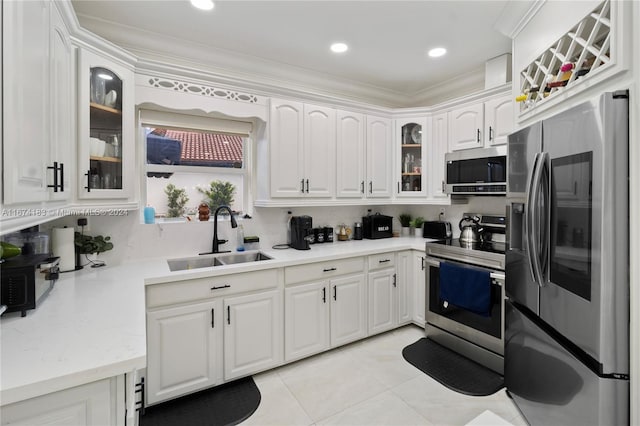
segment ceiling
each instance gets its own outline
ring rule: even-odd
[[[459,76],[473,76],[476,85],[484,80],[484,64],[486,60],[511,51],[511,40],[496,29],[499,18],[508,0],[442,1],[216,1],[214,10],[208,12],[197,10],[186,0],[157,0],[135,1],[71,0],[81,26],[139,55],[166,55],[185,58],[192,62],[213,66],[216,72],[255,81],[263,79],[276,85],[307,86],[329,93],[343,92],[347,96],[366,100],[366,93],[376,93],[382,103],[406,106],[419,94],[451,84]],[[343,54],[330,53],[329,45],[337,40],[349,44],[349,51]],[[440,58],[430,58],[426,51],[437,46],[448,48],[448,54]]]

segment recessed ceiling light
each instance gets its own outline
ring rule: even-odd
[[[344,43],[338,42],[340,43],[336,43],[332,44],[330,48],[332,52],[337,53],[343,53],[347,51],[348,50],[348,46]]]
[[[446,54],[447,52],[447,50],[445,48],[441,47],[437,47],[428,51],[428,55],[431,57],[440,57]]]
[[[192,5],[197,8],[203,10],[210,10],[214,8],[214,4],[212,0],[190,0]]]

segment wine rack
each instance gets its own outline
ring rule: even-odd
[[[521,81],[521,95],[515,99],[520,102],[520,113],[527,111],[561,91],[566,87],[578,84],[605,69],[611,64],[611,9],[610,0],[605,0],[569,31],[561,37],[520,73]]]

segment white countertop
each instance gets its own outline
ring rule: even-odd
[[[51,292],[37,309],[28,311],[26,318],[17,313],[5,314],[0,320],[0,404],[4,405],[52,392],[133,371],[146,366],[145,285],[189,279],[274,268],[333,259],[409,249],[424,250],[424,245],[429,239],[406,237],[377,240],[347,241],[312,245],[308,251],[262,249],[272,260],[175,272],[170,272],[165,259],[142,261],[112,267],[88,268],[75,272],[63,273]]]

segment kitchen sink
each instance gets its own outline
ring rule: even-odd
[[[254,262],[273,259],[271,257],[260,251],[254,251],[252,252],[245,252],[229,254],[224,254],[213,256],[204,256],[185,258],[167,260],[170,271],[179,271],[202,268],[228,265],[251,262]]]
[[[216,257],[210,257],[198,257],[175,259],[171,259],[167,261],[170,271],[178,271],[194,269],[209,267],[220,266],[224,264]]]
[[[250,262],[254,262],[273,259],[271,257],[262,252],[259,251],[255,252],[243,252],[219,256],[218,259],[221,263],[226,265],[231,264],[243,263]]]

